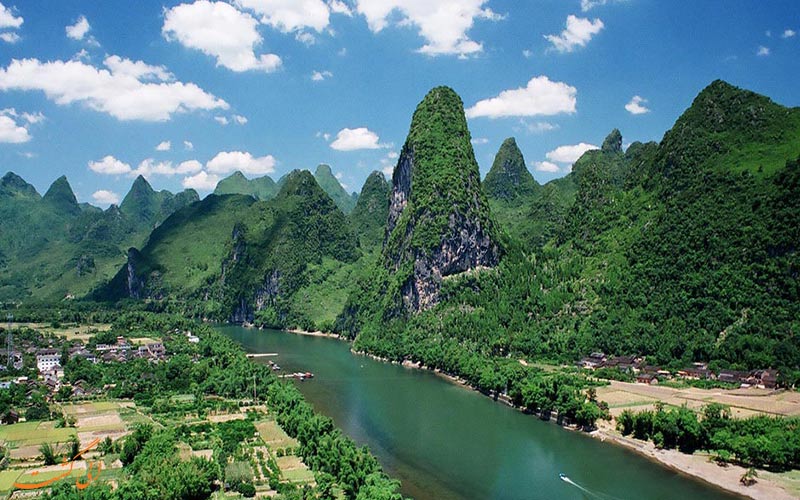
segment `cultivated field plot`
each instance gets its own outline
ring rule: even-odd
[[[671,406],[680,406],[686,404],[689,408],[697,410],[710,403],[715,402],[730,406],[735,417],[746,417],[759,414],[794,416],[800,415],[800,393],[793,391],[768,391],[757,389],[736,389],[732,390],[687,388],[678,389],[660,386],[612,381],[610,385],[597,388],[597,398],[608,403],[614,416],[619,415],[624,409],[629,408],[635,411],[641,411],[659,401]]]
[[[64,338],[69,341],[76,340],[87,341],[93,336],[99,332],[104,332],[111,329],[111,324],[79,325],[63,325],[58,328],[53,328],[51,324],[43,323],[15,323],[13,327],[25,327],[39,331],[43,333],[50,333]]]
[[[262,421],[255,424],[257,430],[262,440],[274,450],[280,448],[294,447],[298,446],[297,440],[289,437],[278,425],[275,421]]]
[[[285,456],[283,457],[277,457],[276,461],[280,469],[282,474],[285,479],[294,483],[310,483],[314,481],[314,475],[302,461],[299,457],[293,456]]]
[[[75,428],[55,428],[55,422],[51,421],[40,422],[36,421],[0,426],[0,440],[6,446],[10,448],[14,448],[34,446],[38,446],[46,442],[53,444],[57,442],[63,442],[68,441],[69,437],[76,434]]]
[[[82,445],[86,445],[96,439],[103,439],[110,437],[115,440],[122,436],[126,435],[135,424],[152,422],[149,418],[137,412],[133,403],[127,402],[122,403],[111,401],[100,401],[75,404],[63,405],[62,410],[75,419],[75,425]]]

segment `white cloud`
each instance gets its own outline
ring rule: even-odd
[[[77,60],[44,62],[34,59],[12,60],[8,67],[0,70],[0,90],[40,90],[58,105],[66,105],[78,102],[83,103],[93,110],[106,113],[120,120],[167,121],[175,114],[199,110],[225,109],[229,107],[225,101],[207,93],[193,83],[173,82],[145,82],[143,74],[138,77],[130,74],[130,67],[140,67],[155,68],[139,61],[135,62],[110,56],[105,62],[108,69],[101,69]]]
[[[281,58],[274,54],[255,55],[255,47],[261,44],[262,38],[257,29],[258,22],[249,14],[240,11],[228,3],[199,0],[192,4],[181,4],[166,11],[162,33],[167,40],[177,41],[188,48],[199,50],[217,59],[217,66],[223,66],[235,72],[254,70],[269,72],[275,71],[281,64]]]
[[[584,13],[588,11],[595,7],[602,6],[613,3],[620,3],[629,1],[627,0],[581,0],[581,9]]]
[[[539,76],[531,79],[526,87],[502,91],[498,96],[480,101],[466,111],[466,116],[470,118],[483,117],[495,118],[515,116],[522,116],[553,115],[561,113],[575,113],[577,89],[563,82],[553,82],[546,76]]]
[[[551,151],[546,154],[547,159],[552,162],[572,164],[580,158],[586,151],[599,149],[597,146],[581,142],[581,143],[574,145],[563,145]]]
[[[24,21],[22,17],[16,17],[11,10],[6,7],[0,2],[0,28],[9,28],[16,29],[20,27]]]
[[[796,37],[796,31],[791,29],[787,29],[782,33],[781,37],[785,39],[794,37],[795,35]]]
[[[329,0],[328,5],[331,12],[345,15],[352,18],[353,13],[349,6],[344,2],[340,0]]]
[[[174,75],[167,70],[164,66],[155,66],[147,64],[142,61],[133,61],[116,55],[112,55],[105,58],[104,64],[114,75],[130,77],[142,81],[170,81],[174,80]]]
[[[566,28],[558,35],[545,35],[545,38],[552,43],[554,48],[560,52],[572,52],[575,48],[586,46],[593,36],[600,32],[604,27],[603,22],[599,19],[591,20],[584,18],[579,18],[573,15],[568,15],[566,23]]]
[[[321,0],[236,0],[237,5],[253,11],[261,16],[261,22],[269,25],[283,32],[292,32],[306,28],[310,28],[320,32],[329,25],[329,6]]]
[[[141,162],[136,169],[132,170],[129,174],[131,177],[135,177],[139,175],[148,178],[154,175],[172,176],[178,173],[170,161],[157,161],[152,158],[147,158]]]
[[[257,175],[264,175],[274,172],[274,168],[277,162],[272,155],[268,155],[261,157],[254,157],[248,152],[233,151],[231,152],[220,152],[206,164],[208,171],[215,174],[224,174],[236,171],[238,170],[244,174]]]
[[[99,190],[92,194],[93,200],[98,203],[104,205],[118,204],[120,202],[120,198],[118,194],[108,190]]]
[[[528,133],[535,134],[543,133],[558,129],[560,126],[547,122],[539,121],[531,123],[521,119],[520,123]]]
[[[421,37],[425,39],[426,44],[418,50],[422,53],[433,56],[440,55],[455,55],[464,56],[481,52],[483,48],[482,43],[472,40],[467,33],[472,27],[476,19],[498,20],[500,16],[483,6],[488,0],[440,0],[435,2],[428,0],[356,0],[356,8],[359,13],[365,16],[369,27],[373,32],[379,32],[393,22],[400,26],[413,26],[417,28]]]
[[[157,150],[155,151],[170,151],[171,149],[171,141],[163,141],[157,145],[155,149]]]
[[[229,124],[229,121],[226,117],[222,116],[216,116],[215,115],[214,120],[217,121],[220,125],[225,126]]]
[[[367,149],[379,149],[386,146],[379,143],[379,136],[365,127],[354,128],[356,129],[344,128],[338,132],[336,138],[330,145],[332,149],[340,151],[349,151]]]
[[[127,174],[131,172],[131,168],[129,164],[123,162],[110,155],[108,155],[99,161],[90,161],[88,164],[89,169],[97,173],[108,175],[116,175]]]
[[[638,95],[632,96],[632,100],[625,105],[625,109],[630,113],[636,115],[648,113],[650,110],[644,105],[647,103],[647,99],[645,99]]]
[[[182,186],[187,189],[194,189],[202,191],[209,191],[214,189],[219,181],[219,176],[207,173],[203,170],[195,175],[186,177],[182,180]]]
[[[192,151],[194,150],[194,146],[192,142],[187,140],[185,140],[183,141],[184,149],[188,151]]]
[[[17,33],[11,32],[3,32],[5,33],[0,33],[0,40],[2,40],[10,44],[13,44],[19,41],[21,38]]]
[[[82,40],[86,34],[90,31],[91,27],[86,17],[81,15],[75,24],[66,26],[65,31],[68,38],[75,40]]]
[[[188,160],[180,163],[175,169],[175,174],[192,174],[197,173],[201,171],[203,167],[202,163],[196,160]]]
[[[487,138],[477,137],[479,138],[473,138],[470,142],[474,145],[484,145],[489,143],[489,141]]]
[[[248,119],[244,116],[236,114],[235,113],[232,117],[233,121],[240,125],[244,125],[248,123]]]
[[[554,163],[547,161],[540,161],[538,162],[534,162],[534,167],[536,171],[542,172],[555,173],[560,172],[560,167]]]
[[[522,51],[522,55],[526,58],[530,58],[533,56],[533,52],[529,49],[525,49]]]
[[[26,127],[20,125],[10,116],[0,114],[0,143],[24,143],[30,141],[31,137]]]
[[[316,42],[316,37],[311,33],[303,31],[304,32],[299,32],[295,35],[295,39],[308,47],[313,46]]]
[[[767,47],[763,46],[759,46],[757,51],[756,54],[758,56],[766,56],[770,55],[770,49]]]
[[[394,165],[386,165],[385,167],[380,170],[383,174],[391,179],[394,169]]]
[[[329,71],[325,70],[323,71],[313,71],[311,78],[314,82],[322,81],[326,79],[331,78],[333,77],[333,73]]]

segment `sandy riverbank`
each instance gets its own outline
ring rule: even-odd
[[[319,337],[331,338],[339,340],[346,340],[337,334],[331,333],[327,333],[320,331],[310,331],[295,329],[288,329],[284,331],[294,334],[308,336]]]
[[[697,478],[723,489],[740,495],[758,500],[790,500],[798,498],[775,482],[761,475],[753,486],[744,486],[738,481],[747,469],[740,466],[729,464],[725,466],[721,466],[709,460],[709,455],[698,453],[692,455],[684,454],[677,450],[665,450],[656,448],[651,442],[645,442],[623,436],[614,428],[613,422],[602,421],[598,424],[600,429],[591,433],[593,437],[625,447],[678,472]]]

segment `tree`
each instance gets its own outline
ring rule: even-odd
[[[44,443],[40,446],[39,451],[43,455],[44,465],[55,465],[58,460],[57,453],[54,447],[49,443]]]

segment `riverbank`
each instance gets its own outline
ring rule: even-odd
[[[624,447],[661,466],[700,480],[723,490],[739,495],[757,500],[788,500],[800,498],[799,494],[790,492],[780,485],[774,475],[760,472],[755,485],[746,488],[738,481],[747,469],[734,465],[720,466],[710,461],[708,455],[699,454],[691,455],[684,454],[676,450],[658,450],[652,443],[640,441],[622,436],[614,429],[614,422],[598,421],[599,429],[588,434],[604,442]],[[516,406],[506,397],[502,395],[487,394],[474,388],[464,379],[424,366],[417,362],[406,361],[400,362],[383,358],[367,352],[350,349],[352,353],[392,364],[397,364],[410,369],[421,369],[431,372],[449,382],[470,390],[476,391],[492,399],[522,412],[526,411]],[[293,334],[334,338],[348,342],[348,339],[318,332],[291,331]],[[559,425],[565,430],[576,431],[574,427]],[[558,420],[554,417],[547,420],[554,423]]]
[[[676,450],[657,449],[652,442],[645,442],[623,436],[616,430],[612,422],[602,421],[598,423],[598,430],[590,433],[592,437],[627,448],[649,459],[678,472],[701,480],[730,492],[756,500],[796,500],[798,497],[785,489],[774,481],[761,475],[757,478],[757,482],[751,486],[744,486],[739,481],[743,474],[747,472],[746,468],[731,464],[721,466],[710,460],[710,455],[699,453],[689,455]]]

